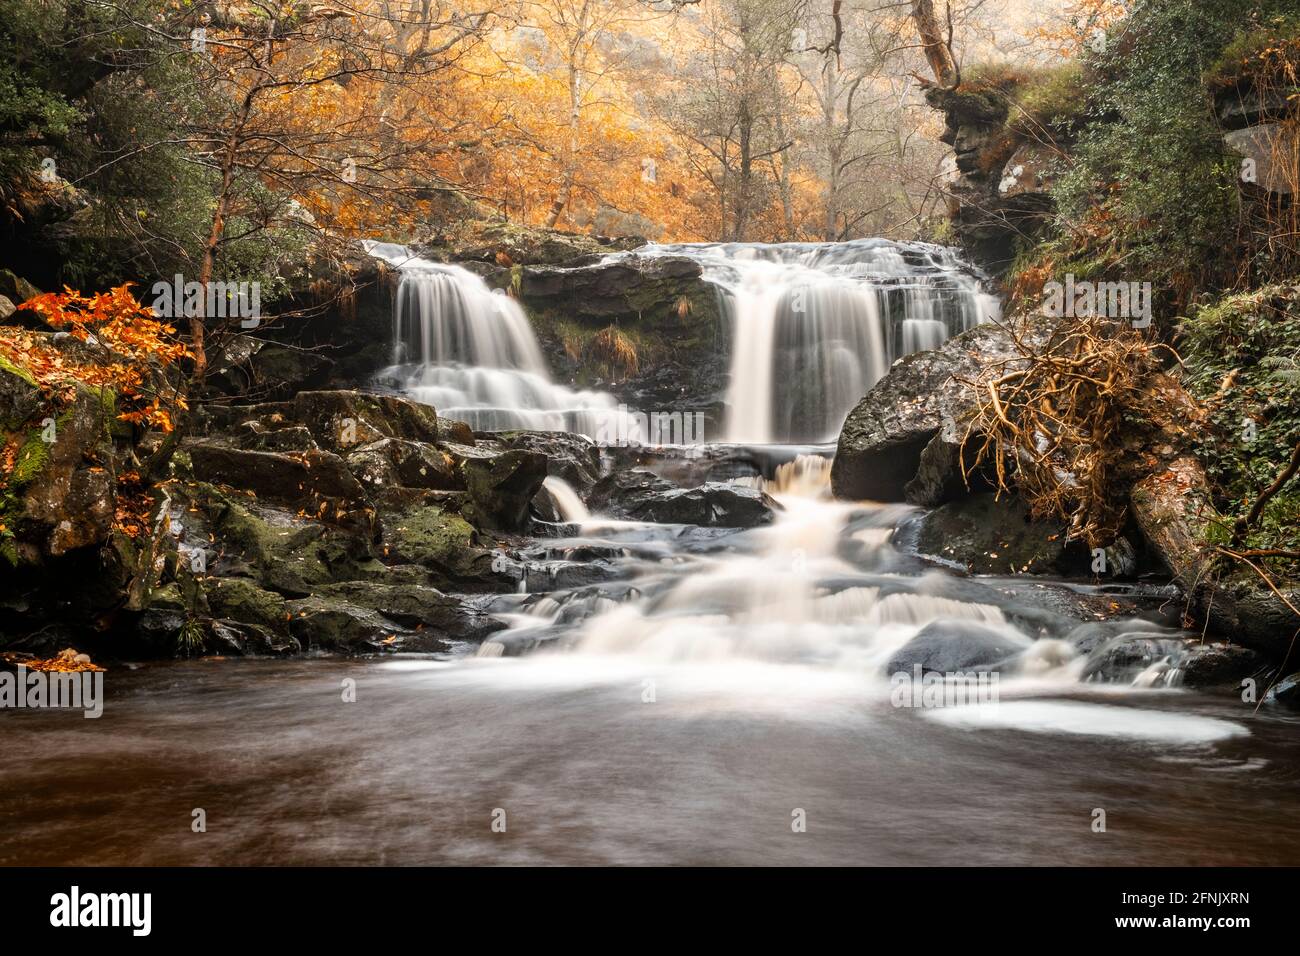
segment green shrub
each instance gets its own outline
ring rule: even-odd
[[[1218,504],[1229,516],[1240,516],[1279,474],[1300,439],[1300,285],[1286,284],[1223,297],[1196,309],[1182,322],[1180,349],[1185,364],[1184,383],[1207,410],[1208,419],[1199,430],[1197,452],[1219,496]],[[1267,505],[1259,527],[1248,541],[1251,546],[1300,550],[1300,481],[1294,481]]]

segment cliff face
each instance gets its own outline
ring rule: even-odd
[[[1048,191],[1054,160],[1060,151],[1050,142],[1036,142],[1008,127],[1012,106],[1006,89],[969,90],[931,89],[926,93],[927,103],[944,114],[945,130],[940,140],[954,148],[954,168],[948,194],[948,214],[955,238],[972,260],[993,275],[1004,275],[1016,255],[1018,241],[1031,240],[1041,233],[1055,207]]]

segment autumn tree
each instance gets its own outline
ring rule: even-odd
[[[688,59],[686,84],[666,97],[659,107],[674,131],[690,145],[689,159],[712,188],[722,236],[738,242],[749,238],[754,218],[768,203],[772,186],[764,174],[764,162],[794,145],[788,131],[782,129],[782,74],[788,70],[787,58],[794,33],[797,4],[780,0],[721,0],[704,14],[701,45]]]
[[[411,86],[443,72],[462,45],[473,42],[489,14],[459,11],[433,0],[404,4],[365,0],[322,7],[304,3],[272,4],[253,0],[244,3],[208,4],[147,18],[120,9],[124,22],[186,62],[183,79],[165,91],[186,160],[204,171],[210,184],[206,224],[196,244],[192,274],[206,298],[214,279],[233,282],[241,264],[241,253],[267,243],[283,243],[299,256],[307,245],[356,234],[369,225],[419,210],[420,168],[427,158],[431,136],[428,126],[375,120],[376,92]],[[230,326],[207,323],[203,312],[188,315],[195,378],[204,376],[209,333],[224,335]]]

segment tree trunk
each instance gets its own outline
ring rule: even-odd
[[[936,17],[932,0],[913,0],[911,15],[917,29],[925,55],[940,87],[950,88],[956,86],[959,77],[950,46]]]
[[[571,64],[569,70],[569,133],[564,168],[561,185],[553,201],[545,224],[547,228],[554,228],[570,199],[576,176],[579,132],[581,116],[581,100],[580,77],[576,66]]]

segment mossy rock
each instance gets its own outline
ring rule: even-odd
[[[214,578],[204,580],[208,603],[214,615],[243,623],[258,625],[273,630],[284,630],[287,626],[288,616],[285,599],[280,594],[264,589],[248,578]]]

